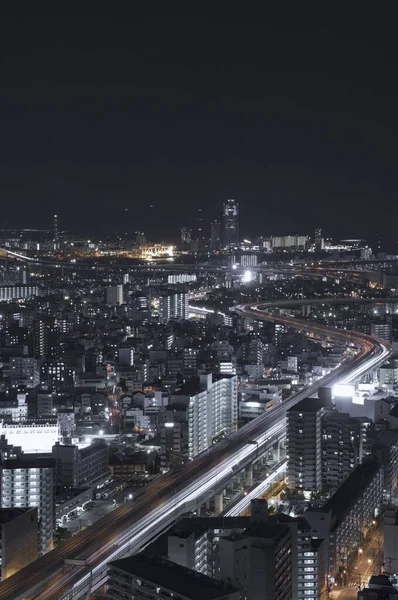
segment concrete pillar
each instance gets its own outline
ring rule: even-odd
[[[222,511],[223,513],[223,492],[220,492],[215,494],[215,513],[216,515],[221,513]]]
[[[253,466],[251,462],[245,469],[245,485],[248,487],[252,486],[253,482]]]

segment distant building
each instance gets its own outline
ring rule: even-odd
[[[185,226],[184,225],[181,229],[181,243],[186,244],[190,244],[192,239],[192,230]]]
[[[210,249],[214,251],[220,249],[221,245],[221,225],[219,220],[213,220],[211,223],[210,245]]]
[[[387,323],[372,323],[371,326],[371,332],[370,332],[373,337],[391,342],[392,338],[392,327],[391,323],[385,322]]]
[[[308,242],[308,236],[302,235],[289,235],[285,236],[277,236],[272,238],[272,248],[277,250],[290,249],[294,249],[303,250],[306,246]]]
[[[233,248],[238,247],[239,243],[239,204],[233,199],[228,199],[223,205],[223,219],[224,235],[223,244],[225,248]]]
[[[106,290],[106,301],[107,305],[114,307],[114,306],[118,306],[124,304],[124,288],[123,284],[118,284],[113,286],[108,286]]]
[[[188,294],[185,292],[179,292],[175,293],[171,293],[159,297],[159,322],[166,325],[171,319],[184,320],[188,319],[189,310],[188,303]]]
[[[39,291],[38,286],[30,285],[0,285],[0,301],[7,301],[9,302],[13,300],[24,299],[28,299],[33,297],[38,296]]]
[[[0,551],[1,581],[16,573],[21,569],[37,559],[39,555],[38,550],[38,519],[37,508],[0,508]]]
[[[398,600],[398,592],[397,588],[393,586],[388,576],[383,574],[378,575],[372,575],[366,587],[359,591],[357,596],[358,600]]]
[[[237,588],[227,583],[222,583],[199,573],[168,560],[155,557],[151,558],[142,553],[130,557],[114,561],[109,564],[109,575],[107,597],[111,600],[118,600],[122,597],[126,600],[142,599],[161,600],[168,598],[174,598],[184,600],[240,600],[240,594]]]

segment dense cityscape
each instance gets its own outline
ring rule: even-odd
[[[287,1],[283,3],[62,3],[2,2],[0,45],[0,600],[398,600],[398,387],[397,88],[396,16],[386,3],[305,4]]]
[[[105,597],[112,598],[288,598],[312,600],[320,598],[372,598],[374,588],[398,594],[398,323],[398,259],[359,239],[331,240],[318,227],[312,234],[272,236],[243,241],[239,235],[240,203],[230,198],[219,204],[220,218],[196,228],[182,224],[180,241],[150,241],[144,232],[102,240],[86,239],[63,230],[61,215],[49,216],[50,230],[1,231],[0,312],[1,575],[0,594],[3,599]]]

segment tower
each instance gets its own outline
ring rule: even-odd
[[[53,221],[53,238],[55,242],[58,240],[59,231],[58,230],[58,215],[56,214],[54,214]]]
[[[224,234],[224,238],[223,242],[225,248],[233,248],[238,246],[239,242],[239,204],[233,199],[228,199],[223,205]]]
[[[317,228],[316,230],[315,228],[315,251],[317,252],[322,250],[323,249],[323,245],[322,232],[321,228]]]

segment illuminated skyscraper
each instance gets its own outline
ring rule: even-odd
[[[223,205],[224,233],[224,238],[223,242],[225,247],[228,248],[237,247],[239,243],[239,204],[233,199],[228,199]]]

